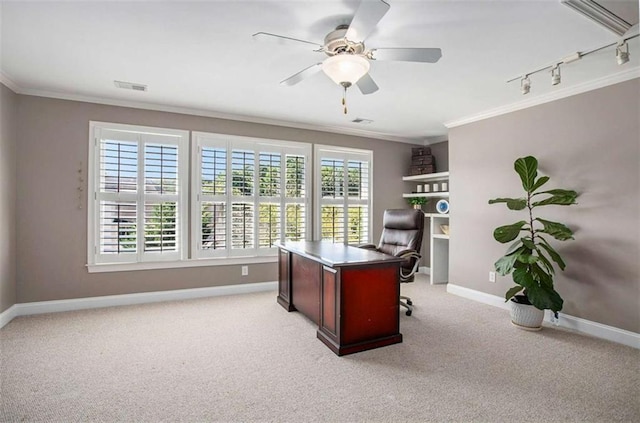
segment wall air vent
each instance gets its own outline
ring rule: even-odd
[[[143,84],[134,83],[121,81],[114,81],[115,86],[119,88],[126,89],[128,89],[136,91],[142,91],[146,92],[147,90],[147,86]]]
[[[359,118],[356,118],[350,122],[362,124],[369,124],[373,122],[373,121],[369,119]]]

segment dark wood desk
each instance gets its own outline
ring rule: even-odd
[[[287,311],[299,311],[318,325],[317,337],[339,356],[402,342],[402,336],[399,332],[399,269],[402,259],[373,251],[334,243],[314,241],[310,242],[289,242],[279,245],[279,290],[277,300]]]

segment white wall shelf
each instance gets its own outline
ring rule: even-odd
[[[442,172],[427,174],[407,176],[403,176],[402,180],[407,182],[412,181],[434,181],[449,180],[449,173],[447,170],[446,172]]]
[[[433,197],[449,197],[449,192],[430,192],[428,193],[403,193],[403,198],[422,197],[428,197],[426,198]]]

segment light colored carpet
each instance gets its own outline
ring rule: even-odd
[[[468,422],[585,422],[640,422],[640,351],[553,327],[534,333],[513,328],[506,311],[447,294],[445,286],[430,286],[423,277],[414,283],[402,285],[403,293],[412,296],[417,307],[411,317],[400,314],[404,343],[338,358],[316,338],[316,327],[299,313],[288,313],[276,303],[275,292],[70,312],[17,318],[0,331],[1,422],[156,422],[161,421],[224,422],[416,422],[439,421]]]

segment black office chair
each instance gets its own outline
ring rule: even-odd
[[[420,252],[423,237],[424,223],[424,213],[418,209],[390,209],[384,211],[383,222],[383,229],[380,241],[378,245],[370,244],[366,244],[358,246],[361,248],[373,249],[380,252],[401,257],[405,259],[400,268],[400,282],[404,283],[413,281],[419,265],[419,261],[421,257]],[[400,305],[407,308],[406,316],[411,316],[413,308],[411,298],[400,295]]]

